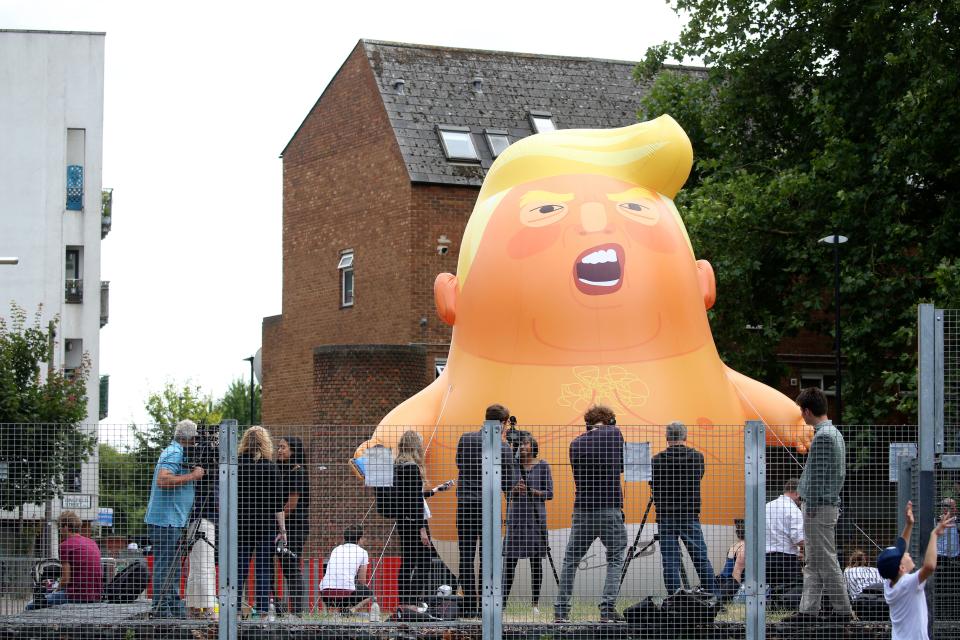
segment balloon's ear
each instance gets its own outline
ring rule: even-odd
[[[435,304],[438,315],[442,321],[451,326],[455,324],[458,281],[455,275],[448,273],[441,273],[436,277],[434,285],[434,294]]]
[[[697,260],[698,275],[698,279],[704,302],[705,309],[709,310],[713,307],[716,301],[716,285],[714,271],[712,266],[707,260]]]

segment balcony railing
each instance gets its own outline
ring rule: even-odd
[[[82,303],[83,299],[83,279],[72,279],[68,278],[65,282],[65,302],[70,303]]]
[[[112,226],[112,188],[104,188],[102,192],[101,219],[101,239],[105,238],[111,230]]]
[[[101,281],[100,286],[100,328],[104,327],[108,323],[109,317],[109,281]]]

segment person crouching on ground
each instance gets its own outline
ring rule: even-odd
[[[341,609],[349,608],[354,614],[363,608],[373,596],[373,590],[367,585],[369,561],[369,556],[365,548],[364,531],[362,525],[350,525],[345,530],[343,536],[344,542],[331,551],[320,586],[320,594],[326,606],[331,609]]]
[[[71,603],[79,603],[100,602],[103,589],[103,573],[101,565],[101,553],[95,541],[81,534],[81,520],[74,512],[66,511],[61,513],[59,521],[59,529],[62,540],[59,546],[61,573],[58,590],[46,594],[46,606],[53,606]],[[30,602],[25,609],[31,610],[37,607],[36,603]]]
[[[914,524],[912,502],[908,502],[906,509],[906,522],[903,532],[894,545],[883,550],[877,558],[877,569],[884,580],[884,597],[889,607],[892,626],[892,640],[928,640],[928,613],[924,590],[927,579],[935,572],[937,564],[937,541],[947,528],[955,522],[955,517],[943,517],[930,536],[921,568],[914,573],[915,564],[907,549]]]

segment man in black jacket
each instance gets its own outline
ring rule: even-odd
[[[668,595],[676,592],[681,586],[679,570],[681,560],[678,540],[682,540],[690,556],[699,577],[702,589],[712,593],[714,589],[714,572],[710,562],[699,519],[701,506],[700,484],[704,474],[704,457],[699,451],[685,445],[687,432],[685,425],[679,422],[671,422],[666,429],[667,449],[652,457],[652,478],[651,487],[656,509],[664,582]]]
[[[606,576],[600,606],[600,622],[621,622],[623,618],[616,609],[627,538],[623,515],[623,501],[621,478],[624,468],[623,450],[624,440],[616,424],[615,415],[608,407],[597,405],[588,409],[584,416],[586,431],[570,443],[569,458],[576,488],[572,524],[563,562],[558,595],[554,606],[556,623],[569,622],[570,602],[578,566],[594,541],[599,537],[606,550]]]
[[[482,430],[464,433],[458,441],[455,460],[458,469],[456,522],[458,538],[458,580],[463,590],[464,606],[462,617],[478,617],[480,613],[480,600],[476,574],[474,570],[478,545],[482,536],[482,475],[483,435]],[[511,447],[504,440],[501,445],[501,488],[508,494],[519,479]],[[507,427],[510,417],[509,409],[499,404],[493,404],[486,409],[485,420],[495,420],[501,423],[502,436],[506,437]]]

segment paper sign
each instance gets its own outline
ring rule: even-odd
[[[899,459],[902,455],[913,459],[917,457],[917,443],[899,443],[893,442],[889,444],[889,482],[894,483],[898,482]]]
[[[365,485],[369,487],[393,487],[393,457],[391,449],[380,445],[368,449],[364,455],[365,461],[364,467],[365,475]]]
[[[642,482],[651,480],[651,463],[650,442],[624,442],[624,480],[628,482]]]
[[[113,523],[113,508],[98,508],[98,517],[97,519],[100,526],[105,527],[112,527]]]
[[[64,494],[62,497],[62,508],[65,510],[77,510],[90,509],[92,506],[92,496],[88,494]]]

